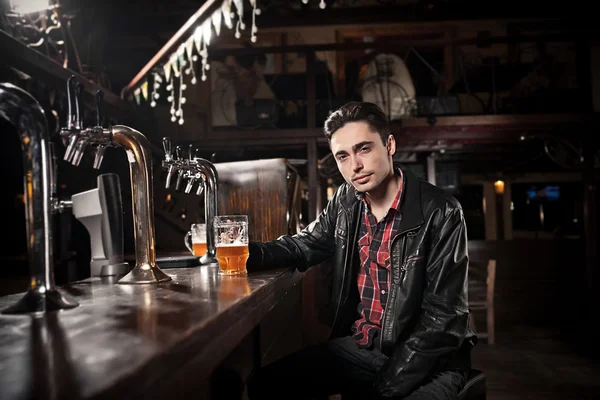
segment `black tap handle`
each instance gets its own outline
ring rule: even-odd
[[[190,144],[189,147],[189,152],[188,157],[190,161],[193,159],[193,144]]]
[[[175,149],[176,157],[177,160],[181,160],[183,158],[182,155],[182,148],[179,144]]]
[[[100,127],[102,126],[101,109],[101,103],[103,99],[103,95],[104,95],[102,90],[98,90],[96,93],[95,99],[96,103],[96,126]]]
[[[76,119],[76,127],[80,129],[84,126],[82,126],[83,102],[83,92],[84,86],[80,83],[76,83],[75,89]]]

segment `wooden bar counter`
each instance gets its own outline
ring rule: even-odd
[[[215,369],[242,341],[256,336],[257,327],[279,304],[296,291],[303,274],[287,268],[249,274],[243,277],[219,276],[215,265],[198,267],[162,269],[174,279],[168,283],[139,285],[117,284],[115,277],[92,278],[60,287],[60,290],[75,296],[81,305],[74,309],[35,315],[0,315],[0,399],[88,399],[181,398],[191,396],[196,399],[207,398],[203,385]],[[18,300],[23,294],[0,297],[0,309],[4,309]],[[280,314],[299,320],[292,307]]]

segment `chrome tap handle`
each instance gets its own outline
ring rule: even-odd
[[[75,83],[75,94],[76,116],[76,122],[75,129],[82,129],[83,105],[83,85],[80,83]]]
[[[96,115],[96,126],[102,126],[101,109],[101,103],[103,99],[103,95],[104,95],[102,90],[98,90],[96,93],[95,97]]]
[[[202,181],[198,186],[196,193],[196,195],[201,196],[204,191],[204,184]]]
[[[175,165],[173,164],[169,165],[169,166],[166,178],[165,189],[169,189],[169,188],[171,184],[172,177],[175,171]]]
[[[85,150],[87,146],[87,140],[83,139],[77,142],[76,148],[71,162],[73,166],[78,166],[84,154]]]
[[[67,99],[68,105],[67,128],[72,130],[75,126],[75,118],[76,118],[73,107],[73,103],[75,100],[75,91],[74,86],[76,82],[73,74],[67,81]]]
[[[64,160],[68,162],[72,162],[73,158],[74,157],[79,135],[75,133],[73,133],[68,136],[68,142],[66,150],[62,160]]]
[[[176,180],[175,190],[178,191],[180,190],[183,179],[185,172],[183,169],[179,169],[178,173],[177,182]]]
[[[172,177],[175,171],[175,165],[173,161],[172,147],[172,143],[171,139],[167,137],[163,137],[162,142],[165,155],[165,161],[163,162],[163,166],[168,165],[168,170],[166,178],[165,188],[168,189],[170,186]]]
[[[185,189],[184,190],[185,193],[188,194],[190,193],[196,180],[197,179],[193,176],[192,175],[189,179]]]
[[[179,168],[178,175],[176,183],[175,190],[178,191],[180,190],[183,179],[185,172],[185,170],[180,166]],[[182,160],[183,156],[182,152],[182,148],[179,144],[175,149],[175,160]]]
[[[93,166],[94,169],[100,169],[101,164],[106,150],[107,145],[103,144],[101,144],[97,146]]]
[[[165,155],[165,161],[169,162],[173,160],[172,153],[172,143],[171,139],[167,137],[163,137],[162,142]]]
[[[196,192],[196,195],[201,196],[204,190],[205,182],[206,177],[203,174],[199,173],[199,181],[200,181]]]

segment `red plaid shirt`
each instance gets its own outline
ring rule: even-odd
[[[400,183],[398,192],[388,211],[381,220],[377,221],[371,212],[368,197],[361,193],[357,193],[357,197],[365,203],[365,212],[361,224],[358,243],[361,266],[358,277],[358,287],[361,299],[358,308],[360,317],[353,326],[353,336],[360,347],[370,347],[375,343],[378,347],[381,330],[381,324],[390,286],[390,247],[392,238],[397,234],[401,219],[400,206],[400,201],[403,189],[402,172],[398,168],[397,173],[400,177]]]

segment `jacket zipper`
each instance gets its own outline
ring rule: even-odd
[[[383,348],[384,328],[386,325],[386,319],[388,307],[388,303],[392,292],[392,288],[394,284],[393,279],[393,269],[391,257],[392,257],[392,250],[394,242],[402,235],[406,234],[407,236],[416,229],[400,233],[395,236],[390,243],[390,273],[391,281],[389,286],[388,295],[382,317],[381,329],[380,346],[381,351],[383,352]],[[407,260],[405,263],[403,260],[400,270],[400,275],[398,281],[400,283],[402,279],[407,270]],[[406,238],[403,238],[402,251],[400,257],[401,261],[404,257],[406,250]]]

